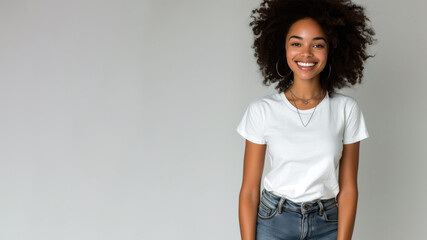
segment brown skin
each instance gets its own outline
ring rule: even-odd
[[[351,240],[353,232],[356,214],[358,197],[358,188],[357,183],[358,167],[359,157],[360,141],[350,144],[344,144],[343,149],[342,156],[340,160],[339,181],[340,190],[337,197],[338,201],[338,231],[337,240]]]
[[[310,16],[320,23],[327,35],[331,50],[328,56],[328,62],[333,63],[330,79],[328,79],[328,66],[322,74],[322,87],[331,94],[345,86],[355,85],[362,82],[363,78],[364,63],[370,57],[374,57],[367,53],[367,47],[377,41],[373,38],[375,33],[370,24],[369,18],[365,14],[365,8],[350,1],[322,0],[312,0],[308,1],[292,0],[263,0],[258,8],[252,10],[250,26],[254,34],[253,48],[255,51],[256,60],[263,77],[263,84],[269,86],[273,84],[277,84],[275,88],[281,93],[287,89],[290,83],[293,78],[292,74],[285,77],[280,77],[276,70],[276,62],[280,59],[284,59],[283,46],[284,48],[283,30],[288,28],[296,19],[298,19]],[[288,75],[289,69],[283,61],[277,65],[279,70],[282,75]],[[309,92],[303,92],[307,97],[312,96]],[[299,97],[305,97],[301,95],[296,95]]]
[[[317,94],[321,90],[320,81],[320,74],[325,68],[327,64],[329,47],[326,34],[323,31],[321,26],[314,20],[310,18],[304,18],[292,24],[286,36],[285,43],[287,64],[293,73],[293,78],[294,82],[291,87],[294,94],[298,97],[308,99]],[[307,68],[298,66],[298,62],[315,64],[314,66]]]
[[[244,159],[244,164],[243,179],[239,197],[239,215],[240,229],[242,240],[255,240],[256,232],[257,211],[260,198],[260,187],[262,174],[264,166],[266,148],[267,144],[257,144],[246,140]]]
[[[287,60],[289,67],[294,71],[294,83],[290,88],[296,96],[307,99],[312,97],[319,93],[321,89],[320,82],[320,73],[324,70],[327,60],[327,52],[329,48],[326,36],[318,23],[309,18],[305,18],[294,23],[291,27],[286,38]],[[257,144],[246,140],[244,159],[244,166],[242,186],[240,191],[239,202],[239,216],[240,228],[242,240],[255,240],[256,234],[256,229],[257,213],[260,197],[260,188],[262,173],[264,166],[266,148],[267,144]],[[351,240],[353,232],[358,198],[357,177],[360,141],[355,143],[343,145],[342,159],[340,159],[339,182],[340,190],[338,196],[338,231],[337,240]],[[296,103],[296,107],[302,110],[314,108],[326,95],[325,91],[317,97],[310,100],[308,104],[303,104],[301,100],[293,98],[288,88],[285,94],[292,104]],[[298,68],[297,61],[317,63],[314,67],[305,69]]]
[[[326,91],[322,91],[322,93],[318,95],[320,96],[315,97],[306,104],[305,104],[303,100],[293,97],[289,90],[289,89],[284,92],[284,93],[286,97],[290,102],[293,105],[300,110],[305,110],[314,108],[318,104],[326,97]]]
[[[264,166],[266,148],[267,144],[256,144],[246,140],[244,160],[244,165],[243,180],[239,198],[239,217],[241,237],[242,240],[255,240],[256,232],[257,211],[260,197],[259,193],[262,174]],[[342,156],[340,160],[339,181],[340,191],[337,197],[338,201],[338,231],[337,240],[350,240],[352,237],[354,226],[357,206],[358,194],[357,180],[360,142],[343,145],[343,149]]]

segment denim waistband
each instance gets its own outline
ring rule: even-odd
[[[262,192],[263,196],[270,202],[278,207],[279,213],[281,213],[283,208],[285,208],[288,210],[298,212],[302,214],[318,211],[321,216],[324,210],[333,207],[337,206],[337,202],[336,198],[324,199],[320,199],[311,201],[303,202],[294,202],[290,200],[283,197],[277,195],[263,188]]]

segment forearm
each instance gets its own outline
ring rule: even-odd
[[[241,237],[242,240],[255,240],[256,234],[256,229],[257,213],[260,195],[259,197],[259,191],[256,192],[248,193],[240,192],[239,201],[239,218]]]
[[[338,200],[338,225],[337,240],[351,240],[353,232],[355,221],[357,206],[358,196],[358,192],[351,192],[347,193],[340,193],[337,198]]]

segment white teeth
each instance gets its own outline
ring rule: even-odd
[[[297,62],[298,65],[306,67],[310,67],[315,65],[315,63],[309,63]]]

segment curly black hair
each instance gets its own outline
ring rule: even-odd
[[[312,18],[321,26],[329,41],[328,63],[331,67],[331,72],[327,66],[320,76],[320,84],[322,88],[330,93],[334,93],[336,88],[338,89],[360,83],[363,77],[364,62],[371,56],[366,53],[366,47],[377,41],[373,37],[375,33],[372,27],[368,26],[369,18],[365,15],[363,7],[355,4],[348,0],[264,0],[257,9],[252,10],[250,26],[255,36],[252,47],[255,51],[254,55],[264,78],[263,84],[267,86],[278,81],[276,88],[279,92],[284,92],[292,83],[292,76],[280,77],[276,70],[276,62],[280,59],[285,59],[285,61],[279,61],[278,69],[282,76],[291,71],[286,61],[285,39],[291,25],[302,18]]]

